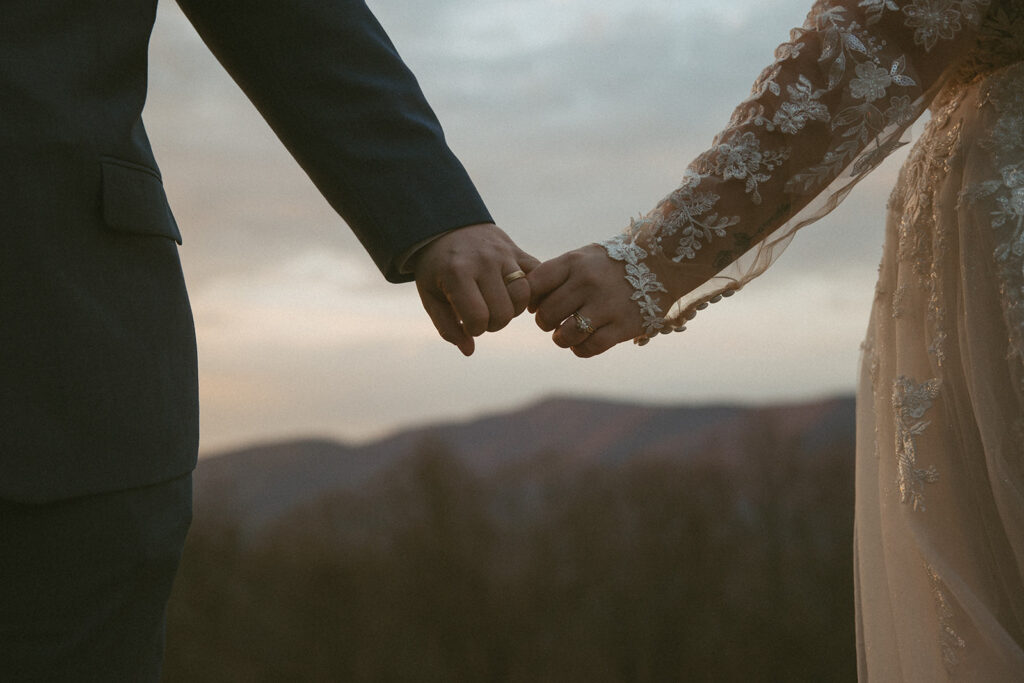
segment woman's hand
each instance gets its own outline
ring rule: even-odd
[[[633,287],[626,281],[623,263],[610,259],[602,246],[590,245],[569,252],[538,266],[528,276],[531,294],[529,310],[536,313],[536,322],[543,331],[554,331],[553,340],[559,347],[570,348],[578,357],[590,357],[602,353],[618,343],[635,338],[643,332],[642,315],[637,302],[632,299]]]

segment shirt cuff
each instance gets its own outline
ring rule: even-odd
[[[399,255],[396,261],[398,271],[402,274],[413,274],[412,264],[419,251],[437,239],[453,231],[453,229],[429,237],[413,245]]]

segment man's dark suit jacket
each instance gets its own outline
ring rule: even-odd
[[[1,0],[0,11],[0,325],[0,500],[43,501],[146,485],[185,474],[194,466],[199,441],[195,333],[176,250],[182,238],[169,208],[141,118],[146,91],[148,42],[157,0]],[[180,0],[180,5],[212,51],[248,95],[331,204],[343,216],[389,281],[408,279],[398,270],[398,257],[417,243],[450,229],[491,219],[466,173],[445,144],[439,124],[387,37],[361,0]]]

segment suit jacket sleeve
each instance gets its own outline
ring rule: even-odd
[[[454,228],[492,220],[462,165],[447,146],[440,126],[415,80],[378,22],[362,0],[177,0],[210,49],[251,100],[337,212],[345,219],[386,277],[395,283],[412,278],[400,272],[401,258],[416,244]]]

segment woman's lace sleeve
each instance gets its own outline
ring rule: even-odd
[[[622,261],[644,320],[644,333],[634,341],[644,343],[655,334],[681,330],[700,308],[731,294],[768,268],[799,228],[831,212],[855,184],[900,145],[901,134],[928,106],[947,76],[976,43],[976,33],[991,0],[819,0],[803,25],[775,53],[776,61],[760,75],[749,98],[736,109],[727,128],[716,137],[711,148],[689,165],[680,186],[645,216],[632,222],[624,233],[602,243],[611,258]]]

